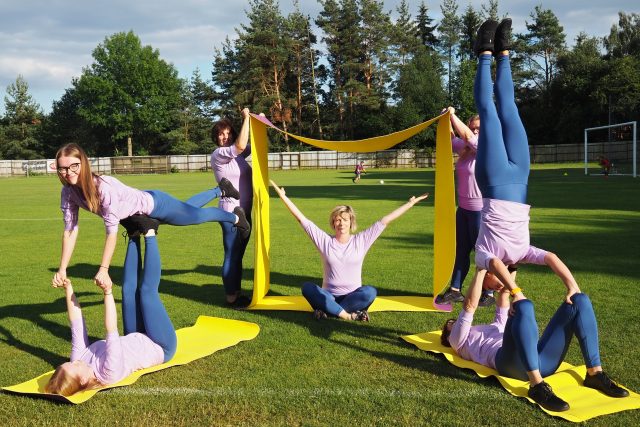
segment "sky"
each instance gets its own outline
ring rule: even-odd
[[[237,38],[236,29],[247,23],[246,12],[250,6],[248,0],[3,0],[0,4],[0,115],[4,113],[4,101],[7,86],[15,81],[18,75],[22,75],[29,84],[29,92],[46,114],[51,111],[53,101],[59,99],[75,77],[80,77],[83,68],[93,63],[92,51],[108,37],[116,33],[132,30],[144,44],[159,50],[161,58],[175,66],[181,78],[189,78],[197,67],[205,80],[210,78],[212,60],[215,47],[220,48],[226,37]],[[564,28],[569,46],[582,30],[591,36],[605,36],[618,20],[618,12],[640,13],[640,2],[636,0],[509,0],[499,0],[499,16],[508,15],[513,19],[514,32],[524,32],[526,21],[532,22],[530,15],[537,5],[553,11]],[[315,20],[322,7],[318,0],[298,0],[300,11]],[[441,19],[440,0],[425,0],[430,15],[436,23]],[[489,0],[458,0],[460,15],[469,3],[477,10]],[[401,0],[384,0],[384,11],[392,11],[392,18],[397,16],[396,9]],[[279,0],[280,8],[284,15],[294,10],[294,0]],[[416,17],[421,0],[408,0],[411,16]]]

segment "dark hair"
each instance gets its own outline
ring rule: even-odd
[[[449,342],[450,331],[447,326],[451,323],[455,322],[457,320],[454,318],[449,318],[444,324],[442,328],[441,340],[441,344],[446,347],[451,347],[450,343]]]
[[[233,141],[235,141],[237,134],[236,130],[234,129],[232,121],[228,118],[222,118],[214,124],[211,130],[211,138],[215,145],[218,146],[218,136],[220,132],[228,128]]]

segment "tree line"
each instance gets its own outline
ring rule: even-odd
[[[238,119],[241,107],[264,113],[274,124],[290,132],[320,139],[361,139],[401,130],[435,116],[447,105],[453,105],[464,119],[474,113],[473,82],[476,66],[473,44],[476,28],[487,18],[501,19],[497,0],[490,0],[478,10],[469,5],[461,10],[457,0],[441,0],[441,21],[434,20],[424,0],[412,14],[407,0],[402,0],[394,11],[385,10],[383,0],[319,0],[323,10],[313,19],[301,11],[297,0],[293,12],[283,16],[277,0],[249,0],[246,23],[236,29],[236,37],[227,39],[212,52],[212,75],[205,79],[197,68],[188,79],[180,78],[174,66],[161,59],[159,50],[144,45],[133,31],[111,34],[91,52],[93,59],[45,115],[29,93],[29,84],[21,75],[6,88],[4,116],[0,118],[0,159],[26,159],[51,157],[62,143],[77,142],[95,156],[209,153],[214,147],[209,134],[212,122],[223,115]],[[526,20],[526,32],[513,35],[512,63],[517,101],[531,144],[557,144],[578,142],[585,127],[640,119],[640,14],[622,12],[606,37],[595,37],[581,32],[570,48],[558,17],[550,10],[537,5]],[[305,150],[309,148],[278,134],[271,134],[271,151]],[[434,130],[427,130],[403,143],[403,147],[431,147],[434,143]]]

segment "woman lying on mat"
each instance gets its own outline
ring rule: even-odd
[[[70,281],[66,279],[59,285],[53,286],[65,288],[67,309],[72,333],[72,347],[70,361],[58,366],[45,388],[45,392],[69,396],[81,390],[97,388],[101,386],[116,383],[137,370],[161,364],[170,360],[175,354],[177,342],[175,330],[158,293],[161,273],[161,264],[156,235],[159,224],[157,220],[141,215],[137,215],[126,219],[127,228],[131,238],[127,250],[123,291],[123,319],[125,335],[119,336],[117,328],[117,314],[111,284],[99,285],[104,293],[106,339],[89,344],[84,319]],[[145,240],[144,269],[140,268],[140,238],[141,233]],[[138,288],[138,271],[143,271],[143,277]]]
[[[475,50],[479,58],[474,87],[474,97],[482,125],[480,129],[475,172],[478,185],[483,196],[483,205],[479,233],[475,248],[475,261],[478,271],[490,271],[511,291],[520,290],[510,275],[507,267],[521,263],[546,264],[560,277],[567,289],[565,301],[570,304],[572,296],[580,292],[578,285],[568,268],[556,255],[530,245],[529,222],[530,205],[526,204],[530,158],[527,136],[514,99],[514,89],[509,60],[509,41],[511,29],[511,19],[507,18],[498,23],[493,20],[487,20],[479,28],[475,46]],[[495,85],[492,81],[491,72],[492,55],[495,55],[496,72]],[[515,300],[525,296],[518,292]],[[496,103],[492,100],[495,92]]]
[[[230,195],[238,197],[238,192],[229,181],[220,182],[219,187],[197,195],[186,202],[180,201],[161,191],[141,191],[124,185],[117,179],[110,176],[100,176],[92,173],[87,155],[77,144],[67,144],[59,149],[56,155],[58,177],[63,185],[61,193],[61,206],[65,227],[62,239],[62,251],[59,269],[55,274],[52,282],[54,286],[62,286],[67,278],[66,270],[75,246],[78,230],[78,212],[80,207],[102,217],[106,228],[106,239],[99,269],[94,278],[98,284],[111,287],[111,280],[108,271],[115,248],[119,221],[135,214],[144,214],[168,224],[182,226],[214,221],[232,223],[246,235],[250,233],[250,227],[241,208],[237,208],[233,213],[224,211],[215,207],[201,208],[200,201],[208,199],[201,194],[213,192],[220,196]]]
[[[367,229],[355,235],[350,234],[356,230],[355,211],[349,206],[343,205],[335,207],[330,215],[329,223],[336,235],[330,236],[305,217],[302,213],[286,195],[284,189],[271,180],[272,186],[315,245],[323,260],[323,279],[322,288],[311,282],[303,283],[302,294],[314,310],[313,316],[318,320],[326,318],[328,314],[346,320],[369,321],[369,316],[367,310],[376,297],[377,291],[373,286],[362,286],[362,265],[368,250],[389,223],[402,215],[414,205],[428,197],[428,193],[416,197],[412,196],[409,201],[382,218]]]
[[[475,276],[463,302],[463,309],[457,319],[449,319],[443,326],[441,343],[452,348],[460,357],[497,370],[500,375],[531,382],[527,395],[545,409],[558,412],[568,410],[570,405],[557,396],[543,378],[553,374],[564,359],[573,335],[577,337],[587,369],[584,386],[596,389],[612,397],[625,397],[629,395],[628,391],[618,386],[602,370],[600,357],[597,324],[591,302],[587,295],[578,293],[571,296],[571,303],[563,302],[555,313],[539,339],[533,303],[527,299],[514,300],[510,313],[509,295],[513,296],[493,274],[483,272]],[[490,324],[472,326],[474,316],[483,288],[499,291],[494,321]]]

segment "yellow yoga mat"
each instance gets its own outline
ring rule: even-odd
[[[640,395],[629,390],[631,396],[624,398],[611,398],[596,390],[582,386],[582,382],[586,374],[586,369],[585,365],[575,366],[563,362],[555,374],[545,378],[557,395],[569,403],[570,409],[564,412],[555,412],[540,408],[547,413],[574,422],[582,422],[595,417],[627,410],[640,408]],[[401,338],[423,350],[443,354],[447,360],[457,367],[472,369],[481,377],[495,376],[506,390],[514,396],[523,397],[533,403],[536,403],[526,395],[529,387],[528,382],[500,376],[496,370],[487,367],[461,358],[450,347],[445,347],[440,344],[441,330],[413,335],[404,336]]]
[[[433,297],[409,296],[378,296],[368,310],[369,312],[384,311],[433,311]],[[304,297],[300,295],[298,296],[270,296],[263,298],[257,305],[250,307],[255,310],[272,310],[295,311],[305,311],[312,312],[313,310]]]
[[[437,121],[436,151],[435,216],[434,232],[433,289],[424,292],[431,291],[435,297],[446,287],[452,270],[455,257],[455,197],[452,150],[450,136],[450,117],[448,112],[442,115],[402,131],[383,136],[354,141],[329,141],[313,139],[295,135],[284,131],[276,127],[264,117],[252,114],[250,119],[252,152],[254,203],[253,210],[254,214],[255,262],[253,295],[249,309],[310,311],[308,304],[298,296],[267,296],[270,285],[270,259],[269,200],[268,151],[267,126],[300,141],[320,148],[345,152],[373,152],[390,148],[418,133]],[[425,311],[450,310],[451,306],[436,306],[431,297],[420,296],[410,297],[378,297],[372,306],[370,311]]]
[[[217,351],[237,344],[241,341],[254,339],[258,334],[260,329],[258,325],[253,323],[207,316],[199,316],[196,322],[193,326],[176,330],[178,343],[176,355],[168,362],[149,368],[136,371],[119,382],[96,389],[83,391],[67,397],[53,394],[44,393],[44,387],[53,373],[53,371],[48,372],[33,379],[16,385],[2,388],[3,390],[15,393],[38,396],[75,404],[83,403],[91,398],[99,391],[106,389],[130,385],[143,375],[174,366],[183,365],[195,360],[212,354]]]

